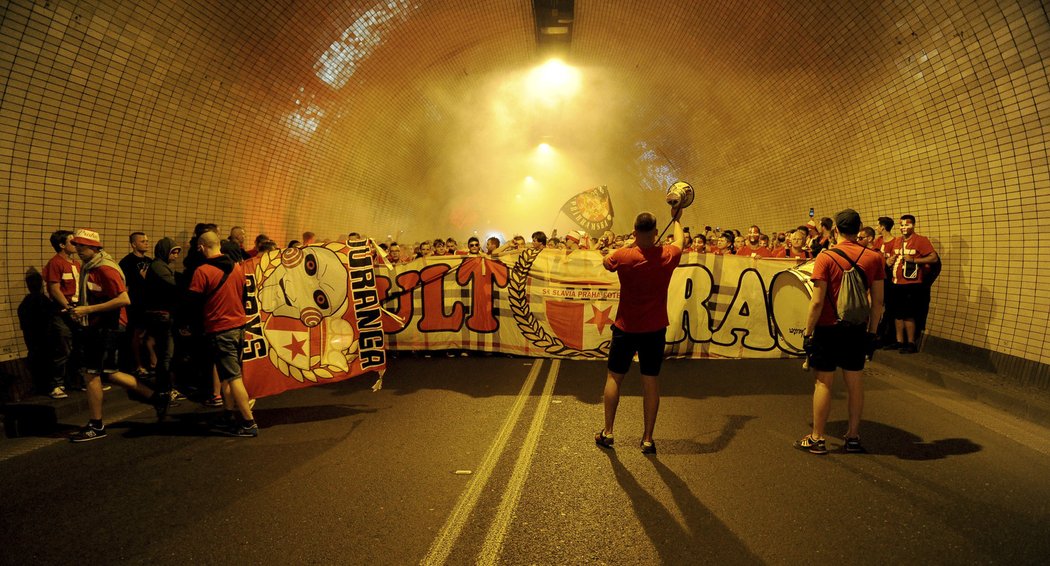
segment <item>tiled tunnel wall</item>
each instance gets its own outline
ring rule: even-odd
[[[0,244],[0,361],[25,355],[15,309],[25,295],[24,274],[53,255],[46,238],[55,228],[95,227],[116,257],[126,253],[125,236],[135,229],[185,240],[196,221],[241,226],[283,242],[309,228],[328,238],[354,230],[377,236],[402,230],[407,241],[451,235],[464,239],[471,227],[504,221],[506,234],[546,228],[499,215],[506,209],[525,210],[527,218],[548,217],[576,190],[605,183],[613,190],[618,231],[628,231],[633,210],[658,207],[667,179],[688,178],[699,190],[698,203],[686,213],[687,224],[781,229],[801,223],[811,205],[821,217],[851,205],[867,219],[913,213],[944,259],[944,272],[934,289],[929,330],[936,337],[1045,364],[1049,361],[1050,289],[1050,169],[1048,163],[1050,22],[1040,1],[936,1],[788,3],[766,0],[608,2],[577,0],[569,62],[583,69],[582,98],[524,122],[501,86],[538,62],[531,1],[287,0],[101,0],[90,2],[12,0],[0,7],[0,196],[5,212]],[[503,182],[502,153],[540,129],[572,162],[578,186],[526,195]]]

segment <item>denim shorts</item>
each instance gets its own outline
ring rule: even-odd
[[[227,381],[241,376],[241,363],[242,359],[244,330],[240,327],[224,331],[208,334],[207,338],[213,361],[217,369],[218,374],[221,381]]]

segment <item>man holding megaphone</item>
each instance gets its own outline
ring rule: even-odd
[[[693,201],[693,189],[687,183],[679,182],[668,188],[667,201],[671,206],[674,240],[669,244],[661,246],[656,217],[648,212],[641,212],[635,219],[633,244],[610,253],[602,262],[607,270],[617,273],[620,283],[620,298],[613,327],[603,399],[605,424],[595,435],[595,443],[602,448],[612,448],[614,442],[613,429],[622,380],[629,369],[634,355],[638,354],[643,390],[644,429],[640,444],[643,454],[657,454],[653,435],[660,399],[657,379],[663,360],[666,327],[669,323],[666,304],[669,283],[673,272],[681,260],[684,233],[679,220],[682,210]]]

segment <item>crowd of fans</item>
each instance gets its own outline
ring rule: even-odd
[[[257,235],[250,250],[245,248],[246,231],[235,225],[221,241],[217,224],[198,224],[185,249],[171,238],[162,238],[152,246],[148,234],[134,231],[128,238],[129,251],[118,263],[128,298],[108,324],[123,327],[119,369],[137,380],[132,388],[156,405],[158,393],[173,401],[192,398],[208,406],[229,408],[215,363],[193,352],[200,352],[209,322],[199,294],[189,290],[196,270],[215,258],[209,258],[203,241],[217,244],[222,256],[238,264],[261,253],[283,248],[264,234]],[[44,268],[35,298],[23,304],[37,305],[45,317],[22,317],[31,360],[39,375],[37,383],[42,392],[54,398],[65,398],[69,389],[84,390],[85,356],[82,336],[89,317],[76,315],[76,307],[91,291],[91,282],[84,288],[79,281],[85,246],[75,243],[74,231],[56,230],[49,239],[56,253]],[[595,250],[605,254],[633,243],[631,234],[616,234],[608,230],[596,240],[583,231],[572,231],[562,236],[537,231],[531,234],[531,245],[519,234],[505,242],[490,236],[483,242],[471,235],[462,246],[452,236],[402,245],[391,237],[373,247],[377,264],[404,264],[419,258],[449,256],[482,256],[492,258],[513,255],[529,246],[549,250]],[[744,232],[708,226],[695,233],[685,230],[684,252],[764,258],[810,259],[837,242],[832,219],[824,218],[765,235],[756,224]],[[914,217],[902,216],[901,237],[893,236],[894,221],[887,217],[878,218],[878,228],[862,227],[857,243],[882,253],[887,267],[887,306],[892,315],[895,303],[916,303],[911,283],[926,279],[926,296],[917,298],[928,306],[928,285],[937,274],[929,257],[933,247],[921,236],[911,242],[925,242],[922,246],[901,244],[914,234]],[[905,321],[891,319],[884,332],[886,343],[905,352],[915,352],[916,310],[897,312]],[[290,241],[285,248],[328,242],[307,231],[300,239]],[[336,241],[363,239],[359,233],[337,236]],[[99,255],[111,259],[96,242]],[[181,257],[182,271],[176,270]]]
[[[796,227],[770,234],[764,234],[757,225],[752,225],[745,234],[738,230],[707,226],[695,234],[685,227],[684,251],[720,255],[734,255],[761,258],[782,258],[809,259],[836,243],[832,219],[823,217],[819,222],[812,220]],[[438,256],[473,255],[495,257],[519,251],[529,246],[571,252],[575,250],[596,250],[605,255],[611,251],[631,244],[631,234],[616,234],[609,230],[596,239],[581,231],[573,231],[559,237],[556,230],[549,236],[543,231],[532,232],[530,245],[522,235],[514,235],[507,243],[494,236],[482,243],[476,236],[469,237],[463,247],[452,237],[402,244],[389,237],[378,245],[387,261],[396,264],[408,263],[418,258]],[[864,227],[859,238],[860,242],[868,248],[881,250],[882,246],[894,239],[892,235],[893,220],[885,217],[880,219],[880,228]],[[263,240],[256,239],[256,246],[261,249],[276,249],[276,243],[265,241],[265,236],[260,236]],[[301,240],[292,240],[288,246],[301,245]],[[670,243],[672,235],[666,235],[666,243]]]

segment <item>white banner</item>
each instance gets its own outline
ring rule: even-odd
[[[490,259],[474,256],[431,257],[392,267],[376,266],[376,283],[384,307],[404,322],[404,326],[390,316],[384,319],[388,350],[436,350],[455,349],[498,352],[538,357],[606,358],[619,298],[618,278],[601,266],[602,254],[587,250],[576,251],[527,249],[519,254]],[[810,263],[799,265],[799,260],[757,259],[686,252],[671,281],[668,297],[667,357],[774,358],[799,356],[811,289],[809,281]]]

